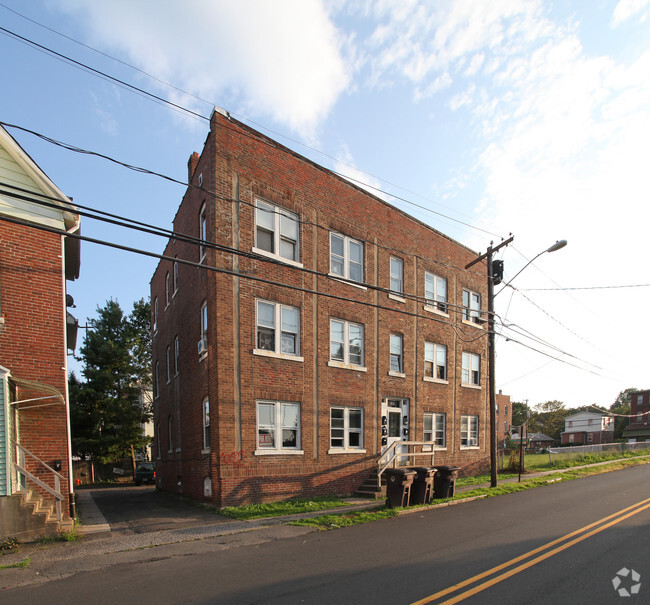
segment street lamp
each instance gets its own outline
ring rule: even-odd
[[[514,237],[512,236],[507,240],[502,242],[494,248],[490,245],[486,253],[478,257],[473,261],[466,265],[465,269],[469,269],[473,265],[484,259],[487,259],[488,299],[488,367],[490,430],[490,455],[491,477],[491,487],[497,487],[497,454],[496,421],[496,397],[495,374],[495,342],[494,319],[494,285],[499,283],[500,276],[496,276],[493,258],[493,254],[500,249],[513,241]],[[515,278],[535,260],[544,253],[557,251],[567,245],[567,240],[559,240],[553,245],[539,253],[520,270],[499,292],[509,285]]]

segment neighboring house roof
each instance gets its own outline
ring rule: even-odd
[[[553,442],[553,439],[541,433],[530,433],[527,438],[531,441],[544,441]],[[514,441],[519,441],[519,434],[513,434],[510,438]]]
[[[0,215],[23,221],[66,231],[70,233],[79,232],[80,216],[74,213],[76,209],[72,202],[50,179],[4,128],[0,125]],[[66,238],[66,279],[75,279],[79,276],[80,258],[79,240],[72,238]]]

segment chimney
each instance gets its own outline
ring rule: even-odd
[[[188,161],[188,182],[191,182],[195,171],[199,161],[199,155],[197,152],[193,152]]]

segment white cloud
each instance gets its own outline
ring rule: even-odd
[[[316,0],[284,0],[280,3],[255,0],[232,2],[225,0],[196,0],[190,3],[180,3],[173,0],[114,0],[110,2],[85,2],[81,0],[60,0],[58,6],[84,22],[90,43],[112,52],[116,52],[141,68],[184,89],[234,111],[251,112],[267,116],[307,135],[311,134],[327,115],[348,85],[350,78],[342,52],[348,42],[334,26],[322,4]],[[238,102],[242,105],[235,108],[229,105]]]
[[[643,21],[646,19],[647,15],[646,9],[650,6],[650,0],[619,0],[619,1],[614,10],[612,17],[612,26],[616,27],[635,16],[640,15],[639,20]]]

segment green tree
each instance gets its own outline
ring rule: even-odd
[[[526,421],[528,417],[528,407],[526,403],[520,402],[512,402],[512,426],[519,426],[523,425]]]
[[[150,388],[150,354],[147,350],[149,339],[148,303],[142,300],[135,303],[133,313],[126,318],[117,302],[109,299],[105,306],[97,309],[98,316],[93,323],[93,329],[87,332],[80,350],[80,360],[83,364],[82,375],[86,381],[82,382],[72,373],[69,380],[73,453],[80,456],[90,455],[94,460],[106,462],[129,456],[132,445],[136,449],[143,449],[148,443],[148,438],[143,436],[141,425],[150,418],[150,406],[141,404],[141,390]],[[147,319],[146,327],[142,319],[146,312]]]
[[[533,410],[529,423],[529,432],[537,432],[542,433],[552,438],[558,442],[560,441],[560,435],[564,427],[564,418],[575,411],[566,408],[563,402],[552,400],[554,401],[543,402],[536,405]]]
[[[632,396],[640,389],[632,388],[627,388],[619,393],[615,401],[609,408],[610,412],[619,415],[614,417],[615,418],[614,437],[615,440],[622,439],[624,430],[630,422],[631,406]]]

